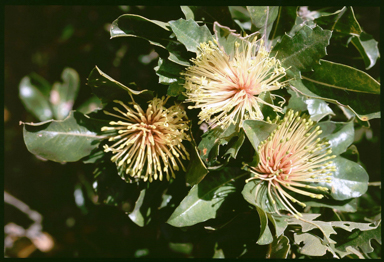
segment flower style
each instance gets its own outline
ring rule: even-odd
[[[237,41],[235,44],[235,52],[232,59],[224,50],[224,49],[211,41],[207,43],[201,43],[199,48],[200,52],[196,59],[190,60],[195,64],[187,68],[185,74],[186,101],[195,103],[194,107],[189,105],[189,109],[196,108],[202,108],[199,114],[200,122],[206,121],[210,126],[217,125],[224,127],[228,127],[230,123],[234,123],[239,120],[241,126],[241,120],[250,119],[263,119],[263,115],[260,109],[259,103],[268,105],[276,111],[281,112],[281,107],[273,105],[265,101],[258,97],[262,92],[276,90],[285,86],[287,82],[279,82],[286,74],[286,69],[282,67],[280,61],[274,57],[269,57],[270,53],[266,51],[262,40],[257,41],[256,38],[251,42],[244,40],[240,49],[240,45]]]
[[[179,164],[185,172],[185,169],[180,158],[184,159],[189,159],[189,155],[182,143],[183,140],[190,140],[190,136],[184,132],[189,129],[185,111],[181,109],[177,104],[166,109],[164,105],[168,99],[163,99],[155,98],[149,102],[148,109],[144,112],[139,105],[133,102],[134,111],[122,102],[115,100],[114,102],[121,105],[126,111],[122,111],[116,107],[112,108],[122,115],[118,115],[105,111],[105,114],[113,116],[122,120],[116,122],[112,120],[109,124],[112,126],[102,127],[101,131],[114,131],[115,134],[109,136],[108,141],[118,141],[112,145],[104,145],[104,151],[113,153],[111,161],[116,162],[118,166],[123,166],[125,173],[132,177],[141,178],[145,181],[162,180],[164,171],[168,180],[170,179],[169,170],[170,170],[173,178],[175,178],[174,170],[179,170]]]
[[[329,148],[330,144],[325,138],[322,139],[318,137],[323,131],[316,124],[306,116],[298,117],[298,112],[294,113],[291,109],[282,120],[276,119],[277,128],[271,133],[267,139],[259,144],[258,148],[259,164],[255,167],[250,167],[249,170],[254,176],[246,181],[257,179],[268,183],[268,196],[270,203],[272,203],[276,212],[280,214],[276,207],[277,200],[290,212],[297,218],[297,216],[302,216],[293,206],[290,202],[297,203],[303,207],[307,206],[296,199],[286,192],[287,189],[293,192],[314,198],[321,199],[324,195],[306,191],[306,190],[327,192],[328,188],[314,185],[312,183],[321,182],[331,182],[332,173],[335,169],[333,162],[328,160],[337,157],[334,155],[330,155],[333,151]]]

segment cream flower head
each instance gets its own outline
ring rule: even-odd
[[[109,122],[111,126],[103,127],[101,131],[118,131],[118,134],[110,135],[108,141],[116,141],[112,146],[104,145],[104,151],[113,153],[111,160],[124,168],[126,173],[132,177],[141,178],[145,181],[162,180],[165,172],[167,180],[170,180],[169,170],[173,178],[175,178],[174,170],[179,170],[179,164],[185,172],[185,169],[181,160],[189,159],[189,155],[182,143],[183,140],[190,140],[189,136],[186,132],[189,128],[188,124],[190,120],[186,120],[186,113],[177,104],[166,109],[164,105],[168,99],[163,99],[155,98],[150,101],[146,112],[137,104],[133,102],[133,110],[122,102],[115,100],[114,102],[123,107],[123,111],[116,107],[112,108],[121,115],[117,115],[104,110],[105,114],[113,116],[122,120]]]
[[[216,42],[201,43],[199,48],[200,52],[196,59],[192,59],[193,65],[187,68],[185,75],[186,101],[195,103],[194,107],[189,105],[189,109],[196,108],[200,108],[201,112],[199,113],[200,123],[204,121],[211,126],[217,126],[228,127],[230,123],[234,123],[238,119],[241,125],[242,120],[251,119],[265,119],[260,108],[260,104],[265,104],[271,107],[276,111],[281,112],[281,107],[273,105],[265,101],[257,96],[263,92],[276,90],[285,86],[287,82],[279,82],[286,74],[286,69],[282,67],[280,61],[274,57],[270,57],[270,53],[266,51],[262,40],[256,41],[255,37],[251,42],[244,40],[241,47],[237,41],[235,44],[235,52],[232,58]]]
[[[330,144],[326,138],[321,139],[318,136],[323,132],[318,125],[306,116],[299,117],[298,112],[294,113],[291,109],[282,120],[276,119],[277,127],[265,141],[261,142],[258,148],[259,163],[256,167],[250,166],[249,170],[254,176],[246,181],[257,179],[268,183],[268,198],[274,207],[276,212],[279,213],[276,207],[277,201],[296,217],[301,215],[293,206],[290,202],[297,203],[305,208],[305,204],[299,201],[289,194],[286,190],[313,198],[320,199],[325,195],[307,191],[320,191],[327,192],[328,188],[314,185],[317,182],[325,182],[330,183],[332,178],[332,171],[336,171],[331,159],[335,158],[330,148]]]

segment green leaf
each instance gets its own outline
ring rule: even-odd
[[[98,109],[100,109],[102,108],[102,104],[100,100],[100,99],[93,95],[91,97],[84,102],[78,107],[76,111],[77,111],[84,114],[88,114]]]
[[[343,200],[345,201],[339,201],[331,199],[316,199],[316,201],[304,201],[304,202],[307,206],[316,207],[325,207],[333,209],[344,212],[356,212],[357,210],[357,198],[352,198],[354,199]]]
[[[239,48],[239,52],[243,51],[243,46],[247,46],[245,44],[250,41],[260,33],[258,32],[252,33],[252,34],[245,37],[241,37],[241,36],[242,35],[234,33],[237,31],[231,29],[228,27],[223,26],[216,22],[215,22],[213,27],[214,29],[214,34],[217,41],[220,46],[224,48],[225,53],[229,55],[232,58],[235,52],[235,44],[237,41],[240,45]]]
[[[176,97],[182,94],[185,90],[184,85],[178,82],[174,82],[170,84],[167,91],[167,95],[170,96]]]
[[[169,52],[170,56],[169,54],[168,60],[169,60],[177,64],[184,66],[188,66],[192,65],[190,63],[191,53],[187,51],[184,45],[178,42],[174,41],[170,41],[166,47]]]
[[[143,93],[148,90],[137,91],[130,88],[120,83],[109,76],[103,72],[96,66],[91,72],[88,78],[88,85],[92,88],[92,92],[104,103],[110,102],[116,99],[125,100],[129,99],[129,94],[138,95]],[[130,83],[131,87],[135,86],[134,83]]]
[[[222,205],[224,203],[227,196],[236,191],[236,187],[233,183],[239,179],[243,179],[246,173],[239,174],[235,173],[233,169],[226,168],[216,172],[210,172],[210,175],[198,184],[193,186],[187,195],[173,213],[166,223],[176,227],[182,227],[191,226],[201,222],[207,221],[209,219],[216,218],[217,211]]]
[[[71,68],[65,68],[63,71],[61,76],[63,80],[63,83],[56,82],[52,87],[50,95],[50,101],[52,105],[53,112],[56,119],[61,120],[65,118],[69,113],[72,109],[75,100],[77,96],[78,90],[80,85],[79,76],[75,70]]]
[[[131,220],[136,224],[141,227],[149,224],[152,218],[153,214],[158,208],[161,204],[162,200],[162,196],[167,186],[167,183],[163,183],[160,181],[156,181],[146,185],[146,188],[142,189],[138,198],[136,201],[135,206],[132,212],[128,215]]]
[[[286,259],[290,250],[290,248],[289,239],[285,236],[283,235],[279,237],[274,237],[273,241],[271,244],[270,251],[268,251],[268,256],[265,258],[269,258],[276,259],[274,258]]]
[[[201,158],[207,166],[212,168],[220,164],[219,152],[220,146],[227,145],[224,150],[225,154],[224,153],[222,157],[228,154],[232,157],[236,157],[238,151],[244,141],[245,140],[241,137],[241,133],[238,132],[239,126],[238,124],[231,124],[228,128],[224,130],[220,127],[213,128],[202,135],[202,139],[198,146]],[[228,143],[236,137],[240,137],[236,140],[233,140],[233,143]]]
[[[265,211],[257,205],[256,204],[256,208],[260,218],[260,234],[258,239],[256,243],[260,245],[264,245],[272,243],[273,239],[272,233],[271,232],[268,226],[268,217]]]
[[[374,250],[371,245],[372,238],[373,239],[375,239],[380,245],[381,243],[381,222],[380,225],[373,229],[365,231],[360,232],[357,237],[353,238],[354,239],[346,238],[347,242],[336,247],[336,252],[345,251],[343,252],[348,251],[348,247],[353,247],[359,249],[363,252],[366,253],[370,253],[374,251]],[[352,253],[350,252],[342,254],[341,258],[346,255]]]
[[[187,183],[191,186],[193,186],[201,182],[203,179],[208,173],[208,171],[200,157],[198,152],[198,148],[194,146],[194,150],[191,152],[189,165],[187,169],[186,176],[186,183]]]
[[[280,60],[282,64],[285,68],[291,67],[291,70],[310,71],[313,65],[319,61],[322,57],[326,55],[326,46],[328,46],[332,32],[328,30],[324,30],[317,26],[313,29],[305,25],[292,37],[284,35],[280,43],[275,46],[271,52],[271,56],[276,55],[276,58]]]
[[[213,39],[211,34],[209,30],[206,25],[200,26],[193,20],[185,20],[181,18],[179,20],[171,21],[170,20],[169,24],[172,30],[175,34],[179,42],[181,42],[185,46],[188,51],[196,53],[199,52],[197,48],[201,45],[199,44]]]
[[[93,149],[97,148],[101,140],[105,138],[105,136],[101,135],[101,127],[107,125],[108,121],[92,119],[82,114],[75,111],[72,111],[66,119],[56,121],[52,120],[40,123],[24,123],[23,136],[24,134],[24,141],[29,151],[46,159],[58,162],[72,162],[77,161],[90,154]]]
[[[261,142],[268,138],[269,134],[278,126],[275,124],[270,124],[263,121],[253,120],[247,120],[243,121],[243,128],[249,140],[256,151],[259,144]]]
[[[170,84],[178,81],[181,75],[180,74],[184,69],[185,68],[181,66],[168,60],[164,60],[160,58],[159,57],[158,64],[154,69],[159,77],[159,83],[162,84],[168,85]]]
[[[305,85],[303,83],[299,75],[295,75],[293,79],[290,82],[290,88],[296,92],[299,93],[307,98],[316,98],[328,102],[335,104],[353,112],[361,121],[367,121],[376,118],[380,118],[380,109],[379,107],[380,103],[379,96],[376,95],[359,93],[355,92],[351,93],[346,97],[346,91],[337,89],[331,88],[331,90],[325,89],[326,90],[316,89],[315,87],[311,82],[307,81]],[[312,93],[311,89],[315,91],[319,94]],[[369,105],[367,105],[367,101],[371,101]],[[310,90],[306,85],[311,86]]]
[[[342,157],[335,157],[332,161],[337,170],[333,172],[332,180],[331,183],[320,182],[319,185],[329,188],[330,192],[330,196],[334,199],[339,200],[344,200],[359,197],[367,191],[369,178],[367,173],[363,167],[356,163],[346,159]]]
[[[354,92],[376,94],[380,94],[380,83],[378,82],[366,73],[355,68],[349,66],[328,61],[322,59],[320,65],[314,65],[314,72],[304,74],[301,79],[305,79],[304,84],[308,81],[314,84],[317,89],[323,89],[330,90],[333,88],[338,89],[345,90],[349,92]]]
[[[161,47],[165,49],[165,47],[169,40],[168,38],[170,34],[168,27],[168,24],[160,21],[152,20],[146,18],[139,15],[131,14],[125,14],[120,16],[115,20],[113,22],[111,26],[110,31],[111,38],[122,37],[138,37],[147,40],[150,44]]]
[[[19,87],[19,96],[24,105],[28,111],[34,115],[35,117],[41,121],[45,121],[46,120],[54,118],[52,112],[48,99],[39,88],[32,84],[30,76],[24,76],[20,82]]]
[[[309,233],[298,233],[300,234],[295,233],[294,236],[294,240],[296,245],[298,245],[302,242],[303,242],[303,246],[298,250],[299,253],[310,256],[321,256],[325,255],[328,249],[328,247],[327,246],[322,244],[322,240],[320,237],[313,235]]]
[[[377,60],[380,56],[379,50],[378,47],[378,41],[374,40],[372,36],[363,32],[358,36],[353,36],[351,39],[352,44],[355,46],[361,55],[363,57],[366,69],[367,70],[371,68],[375,65]]]
[[[228,6],[180,6],[187,20],[191,19],[197,21],[202,21],[206,24],[210,25],[217,22],[223,25],[230,26],[234,25]]]
[[[289,103],[287,107],[296,111],[307,111],[308,109],[308,112],[312,120],[317,122],[325,117],[325,116],[330,115],[334,115],[334,114],[332,110],[325,101],[318,99],[309,99],[305,96],[301,95],[297,92],[293,91],[292,89],[288,89],[288,93],[292,96],[289,99]]]
[[[355,17],[352,7],[343,7],[342,9],[335,12],[335,13],[323,15],[313,21],[325,29],[333,30],[338,33],[350,35],[354,35],[359,36],[362,31],[360,26]]]
[[[278,6],[247,6],[247,10],[249,11],[251,20],[255,27],[261,31],[265,42],[267,42],[269,38],[269,35],[272,29],[273,24],[276,19],[278,14],[279,8]]]
[[[353,122],[352,120],[346,123],[341,123],[329,121],[322,122],[318,123],[318,124],[323,132],[320,136],[320,138],[325,137],[329,140],[331,149],[332,149],[332,154],[338,155],[345,152],[348,148],[354,141],[354,131]]]

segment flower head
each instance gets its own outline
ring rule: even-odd
[[[189,135],[184,132],[189,129],[185,111],[183,111],[177,104],[168,108],[163,107],[167,100],[155,98],[149,102],[146,112],[137,104],[133,102],[133,110],[122,102],[115,100],[114,102],[124,107],[123,111],[116,107],[112,108],[121,115],[117,115],[104,110],[105,114],[113,116],[122,120],[109,122],[111,126],[103,127],[101,131],[113,131],[116,133],[109,136],[108,141],[117,141],[112,145],[104,145],[104,151],[113,153],[111,161],[124,168],[126,173],[132,177],[141,178],[145,181],[162,180],[164,171],[168,180],[170,179],[169,170],[174,178],[175,177],[174,170],[179,170],[179,164],[185,172],[185,169],[180,158],[184,159],[189,159],[189,155],[182,143],[183,140],[190,140]]]
[[[332,171],[336,171],[330,160],[337,156],[331,155],[330,143],[324,138],[322,139],[318,137],[323,131],[316,124],[306,116],[299,117],[297,112],[289,111],[282,120],[276,119],[277,128],[270,135],[267,139],[259,144],[258,148],[259,164],[255,167],[250,167],[249,170],[254,176],[246,181],[257,179],[268,183],[268,196],[270,203],[272,203],[277,213],[276,202],[278,201],[290,212],[296,217],[301,215],[293,206],[290,202],[297,203],[305,208],[305,204],[299,201],[289,194],[289,191],[314,198],[321,199],[325,195],[309,191],[315,191],[326,192],[328,188],[312,184],[319,182],[331,182]]]
[[[280,61],[274,57],[270,57],[263,45],[263,41],[254,39],[253,42],[243,41],[242,46],[236,42],[235,45],[235,53],[232,57],[225,53],[224,49],[211,41],[207,43],[201,43],[199,48],[200,52],[196,59],[192,59],[194,65],[189,67],[185,73],[185,81],[186,94],[188,98],[186,101],[196,103],[188,108],[200,108],[201,112],[199,114],[200,122],[206,121],[210,126],[215,125],[226,127],[237,120],[254,119],[263,119],[263,115],[260,109],[260,103],[270,106],[277,111],[281,111],[281,108],[266,102],[257,96],[263,92],[276,90],[284,86],[287,82],[279,82],[286,74],[285,69],[281,65]]]

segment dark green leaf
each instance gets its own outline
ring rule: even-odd
[[[24,76],[20,82],[19,87],[19,94],[20,98],[27,110],[31,113],[38,119],[41,121],[52,119],[53,117],[52,111],[48,99],[36,86],[31,83],[31,78],[28,76]]]
[[[237,191],[234,182],[240,179],[243,179],[246,174],[247,173],[237,174],[233,169],[228,168],[215,172],[210,172],[209,176],[205,177],[203,181],[196,185],[195,184],[173,213],[166,223],[168,223],[173,226],[180,227],[191,226],[209,219],[216,218],[217,211],[225,201],[226,197],[232,193]]]
[[[169,60],[177,64],[184,66],[190,66],[190,62],[189,61],[191,57],[191,53],[187,51],[184,45],[178,42],[174,41],[170,41],[166,48],[169,52],[170,56],[169,54],[168,60]]]
[[[168,60],[164,60],[160,58],[159,57],[158,64],[154,69],[159,77],[159,83],[168,85],[170,84],[178,81],[180,77],[180,72],[184,71],[184,67],[178,64],[172,62]]]
[[[316,19],[315,18],[315,22],[323,28],[326,29],[333,30],[336,32],[343,34],[355,35],[358,36],[362,31],[360,26],[355,17],[352,7],[344,7],[343,9],[339,10],[332,14],[324,15]]]
[[[277,127],[275,124],[270,124],[263,121],[253,120],[247,120],[243,121],[243,128],[249,140],[256,151],[259,144],[261,142],[268,138],[269,134]]]
[[[260,245],[264,245],[272,243],[273,239],[272,233],[271,232],[268,226],[268,217],[265,211],[257,205],[256,204],[256,208],[260,218],[260,234],[258,239],[256,243]]]
[[[365,32],[361,32],[360,36],[353,36],[351,39],[352,44],[355,46],[360,53],[364,60],[365,65],[366,69],[367,70],[371,68],[375,65],[377,60],[380,56],[379,50],[378,47],[378,43],[372,36],[365,33]]]
[[[291,30],[295,23],[295,20],[297,16],[297,12],[296,11],[297,7],[295,6],[279,6],[279,12],[277,17],[276,20],[275,26],[272,32],[271,39],[275,39],[277,37],[282,37],[287,31],[287,33]]]
[[[148,90],[137,91],[130,88],[120,83],[104,73],[96,66],[91,72],[88,78],[88,85],[92,88],[92,92],[104,103],[110,102],[116,99],[123,100],[129,100],[129,94],[138,95],[147,91]],[[131,88],[135,86],[134,83],[130,83]]]
[[[161,47],[165,49],[165,47],[169,40],[168,38],[170,34],[168,27],[168,24],[160,21],[152,20],[146,18],[139,15],[131,14],[125,14],[117,18],[112,24],[110,31],[111,38],[120,37],[138,37],[147,40],[150,44]]]
[[[181,84],[178,82],[174,82],[170,84],[167,91],[167,95],[170,96],[176,97],[182,94],[185,90],[185,89],[182,84]]]
[[[324,30],[317,26],[313,29],[307,26],[304,26],[292,37],[284,35],[280,43],[275,46],[271,52],[271,56],[277,55],[276,56],[285,68],[291,67],[291,70],[309,71],[315,63],[318,63],[319,59],[326,55],[326,46],[328,46],[332,32],[328,30]]]
[[[162,200],[162,196],[168,184],[160,181],[156,181],[146,185],[146,188],[142,189],[138,198],[136,201],[133,211],[129,214],[129,218],[136,224],[141,227],[149,224],[152,218],[153,214],[158,208],[161,204]]]
[[[328,121],[318,123],[318,124],[323,132],[319,137],[326,137],[331,144],[332,153],[338,155],[346,151],[349,146],[353,143],[354,139],[354,133],[353,120],[346,123],[340,123]]]
[[[187,20],[191,19],[197,21],[202,21],[207,24],[212,25],[215,21],[223,25],[230,26],[234,26],[234,25],[228,6],[180,6]]]
[[[368,185],[368,175],[362,166],[356,163],[341,157],[337,157],[332,160],[333,164],[336,168],[333,174],[331,183],[320,182],[319,185],[326,187],[330,189],[330,194],[334,199],[339,200],[344,200],[359,197],[367,191]]]
[[[264,40],[264,41],[268,41],[270,32],[271,32],[273,24],[276,19],[278,14],[279,8],[278,6],[247,6],[247,10],[249,11],[251,20],[257,29],[259,29],[263,36]]]
[[[181,18],[179,20],[171,21],[170,20],[169,24],[172,30],[175,34],[179,42],[185,45],[185,46],[188,51],[197,53],[200,43],[206,42],[213,39],[211,34],[209,30],[206,25],[200,26],[193,20],[185,20]]]
[[[65,68],[63,71],[61,76],[63,80],[63,83],[56,82],[52,87],[50,97],[50,101],[52,105],[53,112],[55,116],[55,119],[61,120],[65,118],[69,113],[72,109],[72,107],[77,96],[78,90],[80,85],[79,76],[75,70],[71,68]]]
[[[267,213],[269,220],[271,221],[275,228],[275,237],[277,237],[281,236],[284,232],[288,225],[288,224],[287,220],[285,216],[281,216],[275,213]]]
[[[105,138],[101,133],[101,127],[107,125],[109,121],[104,121],[93,119],[75,111],[72,111],[68,117],[63,120],[53,121],[53,120],[40,123],[24,123],[24,141],[29,151],[46,159],[58,162],[70,162],[77,161],[90,154],[93,149],[97,148],[101,140]]]
[[[367,121],[374,118],[380,118],[380,96],[368,94],[353,92],[349,93],[346,97],[346,91],[333,88],[324,88],[324,90],[318,89],[311,82],[307,81],[305,86],[302,82],[299,75],[295,75],[293,79],[290,82],[290,88],[299,93],[307,98],[315,98],[323,100],[343,107],[349,110],[354,114],[362,121]],[[311,86],[311,90],[307,89]],[[313,93],[312,90],[318,94]],[[368,100],[370,103],[368,104]]]
[[[289,240],[286,236],[282,235],[279,237],[274,237],[273,242],[271,243],[267,258],[269,258],[276,259],[274,258],[286,259],[290,250],[290,247]]]
[[[306,81],[309,81],[314,84],[317,89],[323,89],[325,88],[329,89],[333,88],[337,89],[346,90],[348,94],[348,92],[356,92],[363,93],[380,94],[380,83],[375,80],[371,76],[364,72],[349,66],[328,61],[322,59],[320,65],[314,65],[314,72],[307,73],[301,77]]]
[[[190,161],[189,166],[187,169],[186,176],[186,182],[191,186],[193,186],[199,183],[208,173],[208,171],[205,166],[199,155],[197,147],[194,147],[194,151],[193,149],[190,156],[191,157]]]

